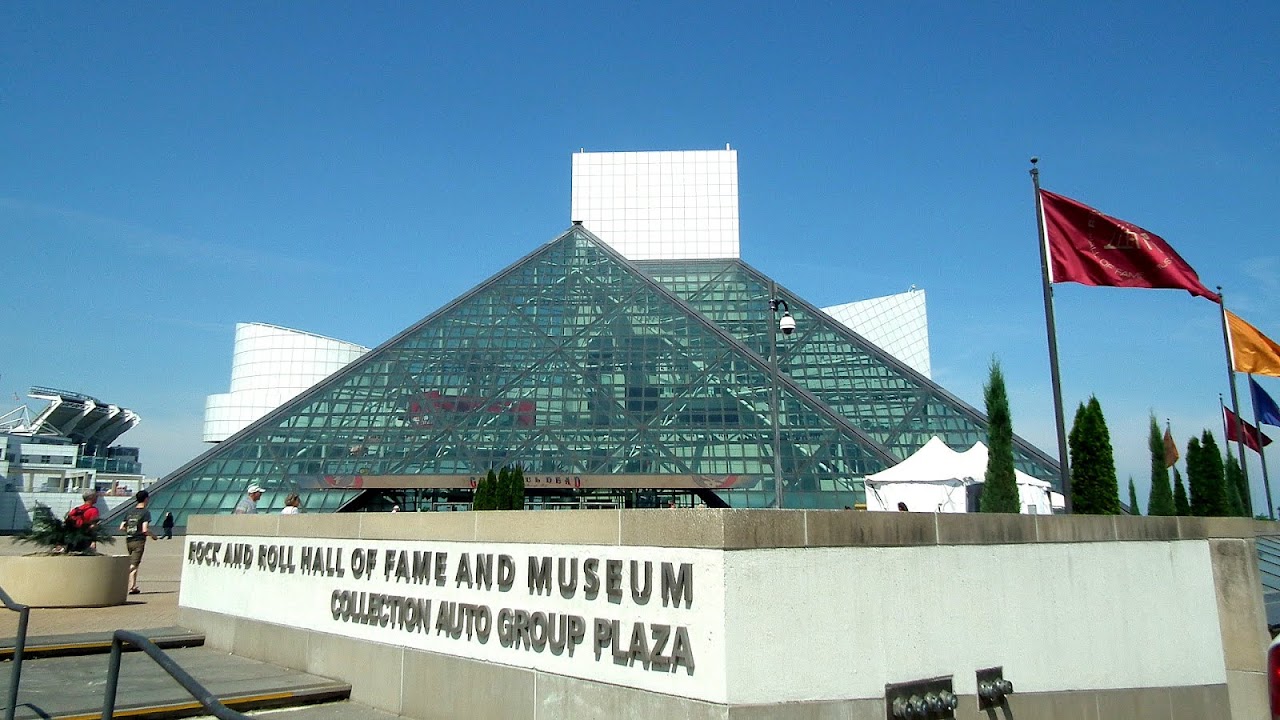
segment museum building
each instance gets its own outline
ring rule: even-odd
[[[716,507],[841,508],[864,503],[863,477],[895,465],[936,436],[953,449],[986,442],[986,417],[929,379],[925,365],[905,361],[782,286],[738,257],[737,151],[632,153],[573,153],[572,225],[563,233],[427,317],[256,419],[152,486],[153,514],[172,511],[181,526],[190,514],[229,513],[251,482],[266,488],[259,510],[278,509],[289,492],[300,492],[306,512],[391,509],[448,510],[469,508],[474,484],[491,468],[522,466],[528,507],[635,507],[700,504]],[[1058,476],[1057,461],[1021,438],[1013,439],[1017,469],[1052,483]]]

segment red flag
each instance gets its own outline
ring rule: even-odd
[[[1044,217],[1045,241],[1051,259],[1050,282],[1073,282],[1093,286],[1183,289],[1194,295],[1220,303],[1220,297],[1202,285],[1196,272],[1160,237],[1129,222],[1108,216],[1090,207],[1069,198],[1041,190],[1041,205]]]
[[[1260,453],[1263,446],[1269,445],[1272,441],[1269,437],[1262,433],[1254,426],[1241,420],[1240,425],[1243,429],[1245,446]],[[1232,411],[1224,406],[1224,423],[1226,427],[1225,433],[1227,441],[1240,442],[1236,416]]]

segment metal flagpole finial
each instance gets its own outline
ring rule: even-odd
[[[1038,179],[1039,172],[1037,164],[1039,160],[1038,156],[1033,156],[1029,159],[1032,165],[1030,172],[1031,176]]]

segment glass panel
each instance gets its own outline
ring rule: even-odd
[[[796,321],[796,332],[789,336],[778,335],[778,371],[796,382],[899,459],[905,459],[936,435],[957,451],[987,440],[985,416],[801,299],[779,287],[777,291]],[[638,261],[637,266],[763,358],[769,358],[769,333],[776,323],[768,304],[770,279],[738,260],[692,261]],[[1059,475],[1056,461],[1024,440],[1015,437],[1015,460],[1017,468],[1058,486]]]

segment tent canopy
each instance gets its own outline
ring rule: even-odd
[[[918,451],[893,467],[866,477],[867,505],[870,510],[895,510],[899,501],[905,503],[909,509],[936,512],[966,512],[965,486],[984,483],[989,454],[988,449],[981,441],[963,452],[954,451],[935,435]],[[1053,506],[1049,483],[1015,469],[1015,481],[1018,487],[1020,506],[1024,512],[1051,513]]]
[[[951,449],[938,437],[934,435],[921,449],[897,464],[883,471],[867,476],[865,481],[879,483],[904,482],[936,482],[960,480],[964,478],[961,460],[962,454]]]
[[[989,455],[987,446],[979,441],[970,449],[958,454],[962,458],[966,468],[971,472],[976,471],[978,475],[972,476],[975,482],[983,482],[985,478],[985,473],[988,462]],[[1046,489],[1050,487],[1049,483],[1015,469],[1015,482],[1019,485],[1026,485]]]

